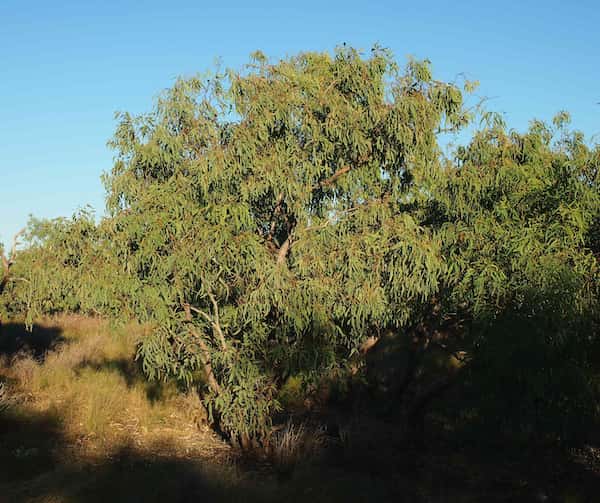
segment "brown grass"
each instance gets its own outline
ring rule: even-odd
[[[281,473],[291,473],[298,464],[307,462],[319,455],[325,446],[326,442],[325,436],[322,428],[315,427],[302,422],[296,424],[290,420],[272,434],[269,444],[268,453],[268,459],[276,468]]]
[[[116,451],[124,445],[151,451],[158,445],[170,445],[169,450],[183,456],[219,456],[227,453],[228,447],[215,437],[206,423],[206,415],[195,392],[182,393],[174,383],[152,383],[147,381],[134,359],[136,344],[147,329],[134,323],[117,329],[104,320],[73,316],[63,316],[42,321],[36,325],[36,331],[52,330],[60,334],[60,342],[51,350],[40,356],[24,351],[0,359],[0,382],[5,382],[3,394],[7,397],[10,389],[11,402],[17,402],[15,413],[34,414],[50,414],[61,418],[63,434],[84,454]],[[28,334],[20,333],[14,337],[26,338]]]

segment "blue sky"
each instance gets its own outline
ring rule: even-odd
[[[331,50],[342,42],[367,50],[376,42],[392,50],[401,64],[408,54],[432,60],[436,78],[452,80],[461,72],[481,82],[478,94],[492,98],[487,107],[504,113],[509,125],[522,130],[532,118],[549,119],[561,108],[571,112],[574,126],[589,135],[600,134],[600,43],[600,6],[594,1],[561,2],[555,1],[455,2],[346,1],[262,2],[143,1],[1,0],[0,11],[0,241],[9,242],[13,233],[25,224],[30,213],[40,217],[67,216],[88,203],[102,214],[105,194],[99,176],[111,168],[113,153],[105,146],[115,127],[114,112],[119,110],[137,113],[150,110],[154,97],[177,77],[207,70],[219,56],[227,67],[241,67],[256,48],[275,58],[308,50]]]

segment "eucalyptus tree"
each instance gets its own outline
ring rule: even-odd
[[[207,77],[180,80],[159,99],[153,112],[136,118],[123,113],[112,144],[118,154],[114,169],[104,178],[108,189],[112,245],[130,280],[140,286],[132,300],[139,317],[155,324],[154,334],[143,341],[139,354],[150,377],[171,374],[191,380],[196,370],[203,370],[206,384],[205,403],[220,428],[242,442],[265,435],[273,413],[278,410],[277,391],[291,372],[314,377],[345,362],[368,339],[390,330],[399,331],[435,292],[446,267],[433,233],[411,214],[411,209],[423,196],[417,182],[439,167],[440,152],[436,135],[442,130],[457,131],[470,120],[457,86],[433,80],[428,62],[411,61],[401,73],[388,52],[375,48],[367,59],[352,49],[343,48],[333,54],[307,53],[272,64],[259,52],[243,72],[218,72]]]
[[[46,221],[32,218],[20,234],[22,245],[17,258],[11,264],[11,273],[17,281],[10,281],[2,298],[2,309],[10,314],[24,319],[26,325],[31,327],[35,320],[44,315],[66,312],[115,317],[132,315],[127,298],[135,292],[122,290],[131,284],[122,280],[123,275],[114,258],[104,224],[97,225],[93,213],[86,209],[74,214],[72,218],[58,218]]]
[[[533,120],[527,132],[507,131],[503,123],[497,119],[477,133],[467,146],[458,149],[456,161],[430,180],[430,217],[446,261],[446,276],[439,293],[444,305],[440,315],[456,324],[450,348],[465,350],[475,402],[487,420],[500,421],[529,434],[535,431],[566,436],[583,432],[582,423],[599,415],[600,375],[599,361],[600,267],[597,251],[597,231],[600,220],[600,146],[589,146],[582,133],[568,130],[569,116],[563,112],[556,116],[552,125]]]

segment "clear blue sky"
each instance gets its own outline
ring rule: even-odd
[[[226,1],[36,0],[0,0],[0,241],[8,242],[15,231],[24,225],[30,212],[41,218],[68,215],[88,202],[101,214],[104,206],[104,192],[98,177],[112,166],[112,154],[105,145],[115,126],[113,114],[119,109],[136,113],[149,110],[158,91],[169,86],[177,75],[189,75],[209,68],[218,56],[226,66],[240,67],[256,48],[275,58],[305,50],[331,50],[342,42],[367,50],[376,42],[391,49],[401,63],[408,54],[432,60],[437,78],[452,79],[461,72],[481,81],[479,94],[494,98],[487,106],[504,113],[509,125],[522,130],[531,118],[549,119],[560,108],[572,112],[574,126],[591,136],[600,132],[600,7],[596,0],[560,1],[451,2],[351,1],[256,2]]]

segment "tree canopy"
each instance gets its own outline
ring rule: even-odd
[[[29,225],[30,246],[19,254],[11,287],[4,295],[4,311],[26,313],[31,320],[40,313],[66,310],[137,319],[155,328],[139,347],[139,357],[150,378],[174,377],[201,386],[203,399],[216,425],[233,439],[265,438],[274,415],[281,409],[280,392],[289,376],[299,376],[308,384],[326,375],[369,376],[367,353],[370,347],[392,343],[395,369],[385,391],[414,418],[438,393],[459,380],[466,389],[501,393],[501,381],[516,386],[510,397],[536,426],[545,414],[570,404],[575,417],[597,414],[598,338],[600,191],[600,147],[589,145],[581,133],[568,130],[568,116],[560,113],[551,126],[535,120],[524,134],[509,130],[496,115],[488,115],[468,144],[446,157],[440,142],[443,134],[458,132],[482,117],[464,103],[473,85],[435,81],[429,61],[410,60],[402,71],[388,51],[375,47],[367,57],[346,46],[333,53],[305,53],[274,63],[258,52],[241,72],[219,70],[200,77],[180,79],[160,96],[152,112],[136,117],[121,112],[112,145],[116,152],[114,168],[104,176],[108,214],[98,225],[87,212],[70,219]]]

